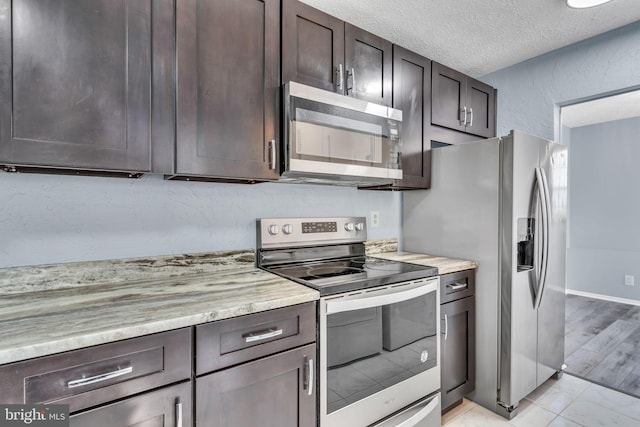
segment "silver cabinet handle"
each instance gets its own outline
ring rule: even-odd
[[[471,128],[473,125],[473,110],[471,106],[469,109],[470,118],[469,125]]]
[[[339,93],[343,93],[344,86],[343,83],[344,75],[343,68],[343,64],[339,64],[339,65],[336,70],[336,78],[337,82],[336,83],[337,92]]]
[[[275,139],[273,139],[269,141],[269,145],[270,161],[269,168],[273,170],[276,170],[276,143]]]
[[[303,380],[303,389],[307,388],[307,395],[310,396],[313,394],[314,372],[314,363],[313,359],[308,359],[305,355],[304,360],[304,369],[306,369],[306,374]]]
[[[448,335],[448,318],[446,314],[444,316],[445,324],[444,339],[446,342]]]
[[[455,291],[466,288],[468,287],[467,283],[455,282],[457,283],[451,284],[450,284],[445,285],[451,289],[451,290]]]
[[[243,335],[246,343],[248,343],[262,340],[275,337],[281,335],[283,332],[283,330],[274,327],[267,330],[261,331],[253,332]]]
[[[351,72],[347,71],[347,76],[352,78],[351,79],[351,87],[347,88],[347,95],[351,94],[351,95],[355,96],[356,86],[355,68],[351,68]]]
[[[176,427],[182,427],[183,425],[182,405],[182,403],[177,403],[176,406],[176,424],[175,422]]]
[[[68,388],[73,388],[83,386],[100,382],[104,381],[125,375],[131,373],[134,367],[130,366],[125,368],[114,371],[82,379],[72,380],[68,382]]]
[[[466,126],[467,122],[467,108],[465,105],[461,110],[462,115],[462,119],[458,120],[461,122],[462,126]]]

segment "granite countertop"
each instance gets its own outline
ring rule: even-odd
[[[252,257],[233,253],[150,258],[0,269],[0,289],[3,295],[0,304],[0,364],[8,363],[109,342],[317,300],[320,296],[317,291],[253,267]]]
[[[0,269],[0,364],[4,364],[105,343],[297,304],[318,300],[320,292],[254,267],[254,251],[233,251],[216,253],[167,256],[9,268]],[[366,242],[366,252],[371,256],[437,267],[439,275],[478,267],[476,262],[398,251],[397,239]]]
[[[397,239],[389,239],[367,243],[367,255],[380,258],[417,264],[435,267],[438,269],[438,275],[452,273],[469,269],[473,269],[478,267],[478,263],[475,261],[456,259],[439,256],[406,252],[397,252]]]

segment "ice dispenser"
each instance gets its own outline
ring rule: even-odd
[[[533,269],[534,261],[534,239],[535,235],[534,218],[518,218],[517,223],[517,271],[527,271]]]

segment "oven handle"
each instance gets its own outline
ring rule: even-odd
[[[428,284],[404,291],[396,291],[386,294],[374,294],[370,296],[364,296],[360,298],[348,300],[327,301],[326,305],[326,314],[328,315],[343,312],[371,308],[401,302],[415,298],[436,291],[438,287],[438,280],[433,280]]]
[[[396,427],[413,427],[417,425],[421,421],[422,421],[438,407],[439,403],[439,395],[436,395],[429,404],[428,403],[425,407],[405,421],[397,425]]]

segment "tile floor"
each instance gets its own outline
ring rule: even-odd
[[[515,427],[573,427],[577,426],[596,427],[640,427],[640,399],[589,382],[565,373],[560,380],[550,379],[521,402],[518,415],[509,421],[494,413],[472,402],[465,399],[462,404],[445,414],[442,419],[442,425],[448,427],[492,427],[496,426]]]

